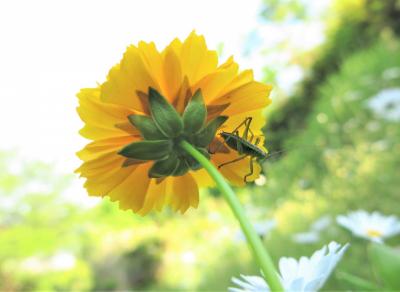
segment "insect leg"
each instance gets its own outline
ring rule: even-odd
[[[238,131],[243,125],[247,125],[249,118],[251,121],[252,117],[246,117],[243,122],[240,123],[232,132],[232,133]]]
[[[230,161],[223,163],[218,166],[218,168],[220,168],[227,165],[241,160],[247,157],[249,155],[242,155],[244,156],[240,156],[240,157]]]
[[[247,182],[247,178],[253,174],[253,166],[254,160],[255,158],[253,157],[251,158],[249,164],[250,162],[250,171],[244,178],[244,182]]]
[[[245,124],[245,128],[242,136],[243,139],[247,140],[248,133],[250,128],[251,120],[252,122],[252,117],[247,117],[243,123]]]
[[[254,135],[253,131],[249,128],[250,137],[248,141],[251,143],[252,143],[254,136]]]

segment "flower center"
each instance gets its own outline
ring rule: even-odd
[[[153,166],[149,169],[148,176],[152,178],[162,179],[168,176],[181,176],[190,170],[195,171],[202,167],[194,158],[186,153],[180,146],[181,141],[184,140],[191,144],[208,159],[210,159],[210,155],[208,147],[215,137],[217,129],[226,121],[227,116],[217,116],[207,122],[207,108],[200,90],[197,90],[188,102],[182,114],[178,113],[172,104],[171,104],[159,92],[150,87],[147,97],[150,115],[131,115],[127,117],[129,121],[140,133],[143,139],[127,145],[121,149],[118,153],[126,158],[123,167],[147,162],[148,161],[154,161]]]
[[[367,231],[367,235],[370,237],[375,238],[380,237],[382,236],[382,232],[375,229],[368,229]]]

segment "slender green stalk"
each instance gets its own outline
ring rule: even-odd
[[[276,291],[284,291],[278,277],[278,274],[270,257],[266,249],[262,243],[254,228],[246,216],[244,211],[240,203],[232,189],[220,173],[211,162],[198,151],[189,143],[186,141],[181,141],[180,145],[184,150],[195,158],[206,170],[216,183],[218,187],[223,194],[239,223],[246,237],[247,241],[256,260],[264,274],[264,276],[271,290]]]

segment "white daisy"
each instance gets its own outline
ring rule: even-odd
[[[321,249],[316,251],[310,258],[302,257],[298,260],[284,257],[279,260],[279,265],[280,279],[285,291],[316,291],[322,288],[324,284],[329,277],[335,267],[342,257],[349,245],[347,243],[343,246],[335,242],[331,242],[328,246],[325,246]],[[241,275],[241,279],[233,277],[231,281],[240,287],[238,288],[230,287],[229,292],[259,292],[270,291],[269,287],[263,278],[256,276],[249,276]]]
[[[269,219],[271,220],[267,220],[256,222],[253,226],[256,232],[260,237],[264,237],[266,235],[276,227],[277,223],[274,219]],[[235,235],[235,239],[240,242],[244,241],[247,239],[246,238],[242,231],[240,230],[239,229]]]
[[[344,227],[348,229],[356,236],[368,239],[375,242],[382,243],[384,239],[395,235],[400,233],[400,222],[396,216],[385,216],[378,212],[369,213],[363,210],[359,210],[354,212],[350,212],[347,216],[341,215],[337,216],[337,222]]]
[[[382,90],[368,101],[368,107],[378,116],[384,119],[391,121],[400,121],[400,87],[395,87],[393,88],[387,88]]]
[[[325,215],[316,220],[311,226],[311,230],[319,232],[320,231],[322,231],[329,227],[332,223],[332,219],[329,215]]]
[[[302,232],[294,234],[293,234],[292,238],[294,242],[302,244],[306,244],[315,243],[319,241],[320,240],[320,236],[318,232],[314,231],[309,231],[305,232]]]
[[[293,234],[292,238],[294,242],[302,244],[308,244],[318,242],[320,239],[320,234],[324,231],[331,225],[332,221],[331,217],[328,215],[324,215],[326,216],[323,216],[318,219],[311,225],[310,230],[303,232]]]

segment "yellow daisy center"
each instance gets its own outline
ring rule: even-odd
[[[375,238],[380,237],[382,236],[382,232],[374,229],[368,229],[367,231],[367,235],[370,237]]]

